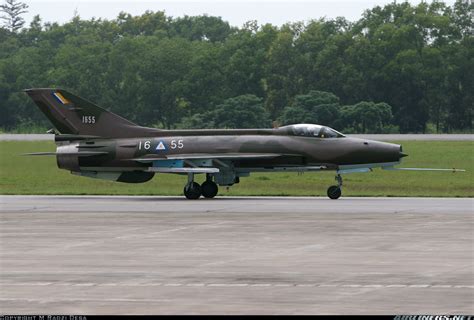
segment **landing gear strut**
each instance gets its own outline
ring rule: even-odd
[[[183,191],[186,198],[189,199],[198,199],[201,195],[201,187],[198,183],[194,182],[194,174],[189,172],[188,177],[188,182],[185,186]]]
[[[202,195],[206,198],[213,198],[217,195],[218,191],[218,187],[216,183],[212,181],[212,175],[208,174],[206,176],[206,180],[201,186]]]
[[[342,193],[341,188],[342,190],[342,185],[343,183],[341,175],[337,174],[339,175],[336,175],[335,180],[337,181],[338,185],[330,186],[327,191],[327,194],[330,199],[338,199],[341,195]]]

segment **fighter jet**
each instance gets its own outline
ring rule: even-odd
[[[456,169],[395,168],[405,155],[401,145],[349,137],[329,127],[315,124],[298,124],[269,129],[216,129],[194,130],[164,130],[140,126],[98,106],[65,90],[48,88],[44,89],[29,89],[25,91],[56,128],[48,131],[55,134],[56,152],[30,153],[29,155],[55,155],[58,167],[80,176],[130,183],[148,182],[157,173],[185,174],[188,178],[183,191],[186,199],[213,198],[218,194],[218,186],[231,186],[240,182],[240,178],[249,176],[252,172],[285,172],[334,171],[337,184],[329,187],[326,193],[330,199],[338,199],[342,193],[342,174],[357,172],[368,172],[376,168],[388,170],[431,170],[464,171]],[[194,179],[196,174],[206,174],[206,180],[200,185]]]

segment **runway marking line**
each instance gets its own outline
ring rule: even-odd
[[[362,285],[362,287],[367,288],[381,288],[385,286],[378,284],[369,284],[367,285]]]
[[[295,283],[291,284],[285,283],[278,283],[274,284],[268,283],[197,283],[79,283],[63,282],[59,283],[49,282],[34,282],[30,283],[0,283],[0,287],[5,286],[63,286],[86,287],[91,287],[98,286],[103,287],[107,286],[122,287],[153,287],[157,286],[170,287],[250,287],[281,287],[285,288],[292,287],[305,288],[303,287],[318,288],[423,288],[430,288],[441,289],[446,288],[469,289],[474,289],[474,285],[454,285],[432,284],[350,284],[327,284],[305,283]]]
[[[361,286],[363,285],[355,284],[349,284],[345,285],[342,285],[342,287],[357,288],[363,287]]]
[[[403,288],[408,286],[404,284],[391,284],[393,285],[388,285],[385,287],[390,288]]]
[[[269,287],[273,285],[271,284],[260,284],[256,283],[258,284],[251,284],[252,287]]]
[[[318,285],[318,287],[336,287],[339,285],[333,284],[322,284]]]
[[[430,285],[422,284],[411,284],[413,285],[409,285],[408,287],[413,288],[425,288],[430,287]]]
[[[432,288],[450,288],[453,286],[451,285],[432,285]]]

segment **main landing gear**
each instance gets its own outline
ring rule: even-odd
[[[199,184],[193,181],[187,183],[184,188],[184,195],[185,195],[187,199],[198,199],[201,195],[202,192],[201,187]]]
[[[201,195],[207,198],[213,198],[217,195],[218,191],[218,187],[216,183],[212,180],[212,176],[209,174],[206,175],[206,181],[200,185],[194,181],[194,174],[189,172],[188,177],[188,182],[184,188],[184,194],[187,199],[198,199]]]
[[[342,185],[343,183],[341,175],[337,174],[339,175],[336,175],[335,180],[337,181],[338,185],[330,186],[327,191],[327,194],[329,198],[334,200],[339,198],[342,194]]]

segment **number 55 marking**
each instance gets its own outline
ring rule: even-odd
[[[180,140],[171,140],[170,144],[170,148],[173,149],[177,149],[175,148],[182,149],[184,146],[184,144],[182,139],[178,139]]]

